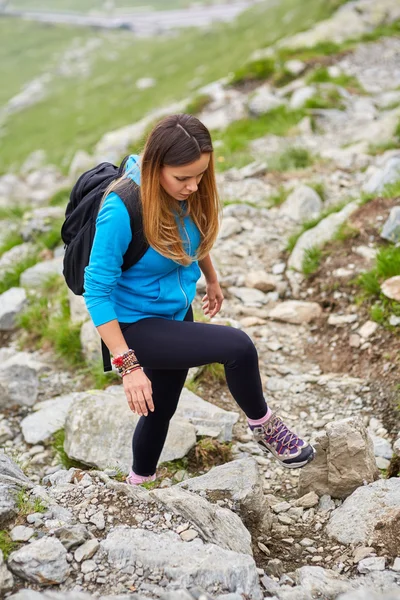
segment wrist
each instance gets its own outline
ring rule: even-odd
[[[216,273],[213,274],[213,275],[206,277],[205,278],[207,284],[214,284],[218,282],[218,278]]]

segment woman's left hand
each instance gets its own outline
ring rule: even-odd
[[[213,317],[220,311],[224,297],[219,284],[217,280],[214,282],[206,282],[206,295],[202,299],[203,304],[202,307],[204,314],[209,316],[211,318]]]

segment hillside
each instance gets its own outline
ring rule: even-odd
[[[9,600],[292,600],[398,600],[400,596],[400,65],[400,8],[395,0],[359,0],[336,7],[326,20],[326,3],[311,2],[307,7],[290,0],[271,5],[263,3],[246,12],[234,24],[139,44],[124,33],[83,32],[76,59],[64,59],[74,41],[65,28],[58,47],[53,28],[14,22],[32,40],[48,48],[47,96],[4,116],[4,174],[0,178],[0,440],[5,450],[0,452],[0,592]],[[219,192],[224,207],[222,225],[212,256],[225,298],[222,311],[212,322],[247,332],[257,348],[263,389],[269,404],[298,435],[312,442],[318,454],[304,469],[285,469],[253,440],[244,415],[227,388],[223,363],[190,369],[153,483],[132,487],[123,482],[131,464],[131,437],[138,420],[128,407],[119,375],[102,373],[99,338],[81,298],[68,292],[61,275],[63,255],[60,231],[70,187],[82,171],[103,159],[117,161],[129,151],[141,149],[145,133],[159,116],[180,110],[193,112],[212,130]],[[33,55],[21,72],[9,63],[11,92],[2,91],[8,102],[23,84],[41,76]],[[201,309],[206,284],[201,277],[193,305],[195,320],[208,322]],[[139,47],[149,57],[130,71],[128,56]],[[104,42],[112,42],[113,70],[105,70]],[[131,105],[126,90],[141,97]],[[176,66],[173,82],[167,70]],[[70,66],[62,75],[58,65]]]

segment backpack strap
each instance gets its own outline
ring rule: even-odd
[[[111,360],[110,351],[102,339],[101,341],[101,345],[103,364],[103,368],[104,372],[107,372],[112,371]]]

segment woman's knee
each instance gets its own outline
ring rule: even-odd
[[[231,366],[235,363],[240,362],[245,362],[258,361],[258,354],[255,346],[251,338],[243,331],[238,329],[232,329],[231,350],[231,357],[226,366]]]

